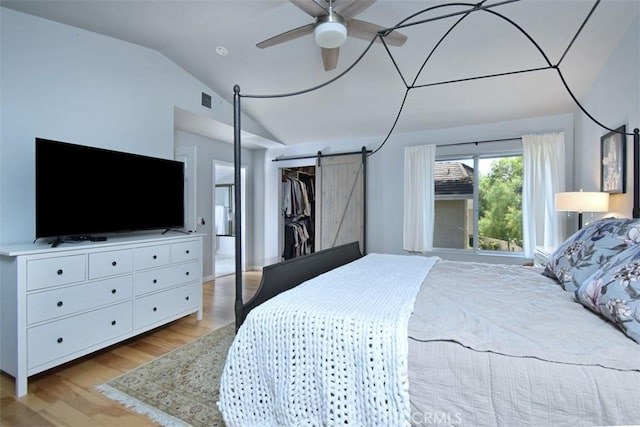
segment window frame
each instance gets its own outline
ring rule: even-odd
[[[524,157],[524,152],[522,145],[518,148],[491,150],[473,153],[463,152],[453,154],[437,154],[435,161],[458,161],[473,160],[474,173],[473,178],[473,246],[471,249],[452,248],[444,248],[433,245],[433,252],[448,252],[462,254],[479,255],[507,256],[520,258],[524,255],[524,251],[484,250],[479,248],[479,230],[478,226],[479,218],[479,163],[481,159],[491,158]],[[434,205],[437,200],[434,193]],[[433,220],[435,220],[435,205],[434,208],[434,216]]]

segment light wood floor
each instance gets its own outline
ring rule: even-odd
[[[30,377],[26,396],[16,400],[13,378],[3,373],[0,376],[0,426],[120,426],[150,426],[155,425],[148,418],[134,413],[106,398],[93,387],[105,382],[123,373],[131,370],[234,320],[235,276],[231,275],[204,284],[203,320],[197,322],[195,313],[137,337],[40,374]],[[243,278],[245,302],[255,293],[261,278],[261,272],[247,272]]]

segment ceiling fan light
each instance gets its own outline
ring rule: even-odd
[[[347,28],[343,23],[337,22],[324,22],[317,25],[314,30],[314,34],[316,42],[321,48],[336,48],[341,46],[346,41],[347,35]]]

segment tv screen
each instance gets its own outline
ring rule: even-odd
[[[90,235],[143,230],[179,228],[184,227],[184,166],[181,162],[85,146],[40,138],[36,138],[35,156],[36,184],[36,238],[76,236],[86,237]]]

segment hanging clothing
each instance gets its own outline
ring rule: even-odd
[[[291,216],[293,212],[293,206],[291,194],[291,180],[286,178],[283,182],[282,194],[283,196],[283,203],[282,208],[285,216]]]
[[[306,183],[299,179],[287,176],[283,181],[283,201],[282,210],[285,216],[298,216],[303,215],[310,216],[312,211],[307,182]]]
[[[285,238],[283,256],[285,260],[312,253],[313,249],[313,235],[309,230],[310,218],[301,218],[285,224]]]
[[[315,190],[314,186],[315,176],[301,173],[296,176],[287,175],[282,177],[282,212],[284,216],[284,247],[282,256],[285,260],[312,253],[314,250],[314,243],[315,231],[313,214],[315,207]]]

